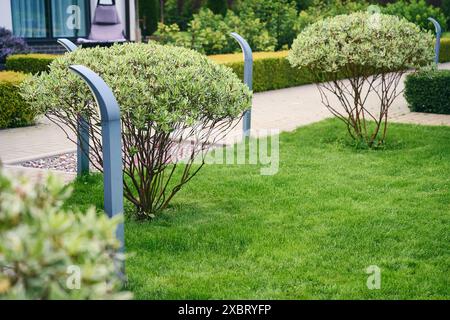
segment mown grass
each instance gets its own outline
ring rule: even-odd
[[[329,120],[280,135],[280,170],[275,176],[261,176],[258,165],[213,165],[205,167],[194,180],[179,193],[169,210],[153,221],[139,222],[127,216],[126,227],[126,247],[131,255],[127,263],[129,287],[138,299],[401,299],[450,298],[450,232],[450,128],[393,124],[390,128],[388,146],[382,150],[363,150],[352,147],[341,124],[335,120]],[[100,176],[93,176],[75,182],[75,193],[67,205],[87,206],[93,204],[102,207],[102,184]],[[381,290],[368,290],[366,267],[376,265],[381,268]]]

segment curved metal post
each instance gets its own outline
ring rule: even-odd
[[[252,50],[247,41],[241,36],[234,32],[230,34],[239,44],[243,52],[244,56],[244,83],[248,86],[250,90],[253,90],[253,61]],[[243,134],[244,138],[249,137],[251,128],[251,109],[244,111],[243,124]]]
[[[436,34],[435,54],[435,63],[438,64],[439,62],[440,46],[440,42],[442,31],[442,29],[438,21],[437,21],[433,18],[429,17],[428,20],[432,22],[435,28]]]
[[[59,38],[57,41],[57,43],[63,46],[66,50],[66,51],[71,52],[75,51],[79,48],[73,42],[67,39],[63,38]]]
[[[89,124],[87,120],[81,116],[80,116],[78,120],[77,135],[77,175],[80,176],[89,173],[89,138],[90,140],[89,131]],[[75,52],[78,48],[73,42],[67,39],[61,38],[57,40],[58,44],[62,45],[68,52]]]
[[[104,188],[104,210],[110,218],[117,215],[123,215],[123,184],[122,161],[121,127],[120,120],[120,111],[119,106],[111,90],[105,82],[98,75],[88,68],[78,65],[69,66],[73,72],[83,78],[92,92],[99,107],[101,115],[103,158]],[[122,222],[118,227],[116,234],[121,244],[121,251],[124,251],[124,225]]]

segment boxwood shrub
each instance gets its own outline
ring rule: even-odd
[[[407,78],[405,84],[405,97],[411,110],[415,112],[420,112],[444,114],[450,114],[450,70],[428,70],[422,72],[410,74]]]
[[[301,71],[291,67],[286,58],[289,51],[281,51],[279,52],[258,52],[254,53],[254,73],[253,86],[254,92],[260,92],[297,86],[312,83],[310,74],[306,71]],[[213,55],[208,57],[219,63],[224,64],[232,68],[235,73],[242,79],[243,77],[243,59],[241,53],[233,54]],[[440,63],[450,62],[450,38],[441,38]]]
[[[253,88],[254,92],[260,92],[291,87],[311,83],[310,76],[307,72],[303,72],[293,69],[286,58],[288,53],[287,51],[281,51],[279,52],[258,52],[254,54]],[[233,69],[233,70],[242,80],[244,65],[242,55],[243,54],[240,53],[236,54],[230,54],[209,56],[210,58],[217,62],[225,65]]]
[[[6,62],[6,69],[12,71],[27,73],[36,74],[48,70],[49,64],[59,55],[41,54],[19,54],[8,56]]]
[[[254,80],[253,82],[254,92],[260,92],[296,86],[311,83],[309,75],[305,72],[301,72],[291,67],[289,63],[286,59],[288,51],[280,51],[278,52],[254,52]],[[9,70],[35,74],[47,70],[48,66],[58,55],[38,54],[21,54],[8,57],[6,66]],[[234,54],[225,54],[208,56],[213,60],[219,63],[224,64],[232,68],[239,77],[243,78],[243,61],[241,52]],[[450,62],[450,38],[441,38],[440,62]]]
[[[0,129],[6,128],[17,127],[33,124],[34,121],[37,114],[36,111],[31,108],[20,95],[19,92],[18,85],[28,76],[22,73],[10,72],[0,72]]]
[[[441,63],[446,62],[450,62],[450,38],[444,38],[442,39],[441,40],[441,46],[440,51],[439,60]]]
[[[279,52],[258,52],[254,53],[254,79],[253,84],[255,92],[259,92],[284,88],[310,83],[309,79],[307,74],[298,71],[292,68],[286,59],[288,51],[281,51]],[[34,54],[21,54],[8,57],[6,66],[8,70],[36,74],[43,71],[47,71],[49,65],[58,55]],[[243,78],[243,68],[242,53],[228,54],[208,56],[213,60],[221,64],[224,64],[232,68],[239,77]]]

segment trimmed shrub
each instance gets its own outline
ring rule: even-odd
[[[260,92],[291,87],[311,83],[312,79],[310,74],[306,71],[296,69],[292,67],[287,59],[288,51],[282,51],[278,52],[257,52],[253,54],[254,61],[253,80],[253,92]],[[244,64],[242,60],[242,53],[237,54],[221,55],[208,56],[216,62],[229,66],[242,80],[243,76]]]
[[[19,54],[9,56],[6,61],[6,66],[7,70],[26,73],[37,74],[41,72],[48,71],[48,67],[53,60],[58,57],[58,55],[42,54]]]
[[[314,81],[311,74],[306,70],[300,70],[291,66],[287,59],[288,51],[279,51],[277,52],[254,52],[254,71],[253,88],[254,92],[260,92],[291,87],[313,83]],[[231,67],[236,74],[242,79],[243,77],[243,64],[242,53],[234,54],[212,55],[208,57],[221,64]],[[450,38],[441,38],[440,62],[450,62]],[[340,78],[345,77],[342,74]],[[330,79],[323,80],[332,80]]]
[[[42,183],[33,184],[23,177],[8,176],[4,175],[0,166],[0,298],[41,300],[46,299],[111,299],[132,298],[128,292],[119,293],[122,283],[116,271],[116,264],[124,259],[118,251],[120,244],[115,235],[117,226],[119,222],[118,218],[109,219],[105,214],[99,214],[92,208],[85,213],[67,211],[61,208],[72,191],[51,176]]]
[[[22,93],[35,108],[54,120],[67,124],[75,132],[80,115],[89,120],[90,132],[99,133],[100,116],[91,93],[84,81],[69,71],[69,65],[84,65],[100,75],[112,89],[121,108],[124,182],[124,195],[136,208],[136,217],[150,219],[167,207],[173,196],[204,166],[207,150],[227,134],[245,110],[251,107],[251,93],[231,70],[192,50],[176,47],[159,45],[155,43],[143,44],[128,43],[105,48],[80,49],[55,60],[50,66],[50,71],[30,78],[22,87]],[[90,145],[92,165],[102,171],[102,144],[100,134],[91,134]],[[191,141],[187,147],[183,141]]]
[[[446,62],[450,62],[450,38],[441,38],[440,44],[441,42],[439,57],[439,61],[442,63]]]
[[[30,51],[30,49],[22,38],[15,37],[10,30],[0,27],[0,64],[4,64],[8,56],[12,54],[19,53],[25,53]]]
[[[402,18],[390,15],[360,12],[326,19],[309,26],[295,40],[288,58],[294,67],[311,72],[317,82],[323,103],[331,113],[344,122],[351,137],[357,142],[372,148],[384,144],[387,131],[389,108],[399,94],[397,87],[407,69],[431,65],[434,59],[433,40],[431,33],[424,32],[416,25]],[[379,98],[370,110],[366,99],[370,94],[374,94]]]
[[[27,78],[27,75],[21,73],[11,72],[0,72],[0,128],[10,128],[24,126],[33,124],[37,113],[34,109],[32,109],[20,95],[18,87],[23,80]]]
[[[410,109],[415,112],[420,112],[444,114],[450,114],[450,70],[427,70],[408,75],[405,82],[405,92],[404,94]]]

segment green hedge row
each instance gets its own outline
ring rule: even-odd
[[[29,106],[20,95],[19,92],[18,85],[28,76],[24,74],[13,72],[0,72],[0,129],[24,126],[33,124],[37,114]]]
[[[260,92],[291,87],[311,83],[310,76],[305,72],[301,72],[297,69],[293,69],[286,58],[267,58],[254,61],[253,78],[253,88],[254,92]],[[243,71],[244,67],[243,62],[224,63],[230,67],[231,67],[236,74],[243,79]]]
[[[49,65],[58,55],[40,54],[18,54],[9,56],[6,61],[6,69],[10,71],[20,72],[27,73],[36,74],[48,70]]]
[[[441,46],[440,50],[439,61],[443,63],[444,62],[450,62],[450,38],[443,38],[445,39],[441,39]]]
[[[255,92],[259,92],[296,86],[311,83],[310,76],[305,72],[292,68],[286,58],[287,52],[277,52],[273,53],[255,53],[253,86]],[[34,54],[20,54],[7,57],[6,67],[8,70],[35,74],[47,70],[49,65],[58,55]],[[210,56],[213,60],[231,67],[238,76],[243,77],[243,68],[242,55],[239,54],[240,59],[236,59],[236,55],[232,54],[228,55]],[[450,62],[450,38],[441,39],[440,62]]]
[[[405,84],[405,97],[411,110],[411,111],[420,112],[444,114],[450,114],[450,70],[436,70],[432,71],[428,71],[410,74],[406,79]]]
[[[258,92],[286,88],[311,83],[311,76],[305,71],[299,71],[298,69],[292,68],[286,58],[287,53],[277,52],[279,53],[256,53],[256,58],[254,62],[254,75],[253,82],[254,92]],[[237,61],[227,62],[226,55],[219,55],[217,56],[212,56],[213,60],[231,67],[238,76],[243,77],[243,61]],[[450,38],[441,39],[440,62],[450,62]],[[231,60],[235,60],[234,55],[229,55]]]

